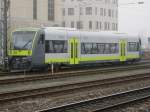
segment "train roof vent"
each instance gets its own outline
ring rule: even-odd
[[[65,30],[74,31],[78,30],[76,28],[72,28],[64,27],[45,27],[45,29],[47,29],[54,30],[52,29],[57,30]]]
[[[128,34],[126,33],[114,32],[114,34],[126,35]]]

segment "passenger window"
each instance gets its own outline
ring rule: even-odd
[[[46,53],[67,53],[68,47],[68,42],[65,40],[46,40],[46,44],[45,45],[46,49]]]
[[[117,43],[81,43],[81,54],[112,54],[120,52],[119,51],[119,44]]]
[[[131,52],[135,52],[139,50],[139,43],[133,42],[128,42],[128,51]]]

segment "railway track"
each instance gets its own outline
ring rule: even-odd
[[[150,97],[150,86],[148,87],[146,87],[132,90],[118,93],[101,97],[93,98],[95,99],[90,99],[78,102],[68,104],[60,106],[47,109],[38,111],[39,112],[84,112],[82,111],[87,112],[101,112],[106,111],[106,112],[111,109],[115,107],[118,107],[125,104],[129,103],[133,102],[132,103],[137,101],[145,99]]]
[[[69,67],[63,67],[61,71],[60,69],[60,72],[66,72],[70,71],[68,72],[80,71],[81,69],[83,70],[87,70],[87,68],[91,70],[93,69],[97,69],[102,68],[100,69],[107,68],[111,68],[113,64],[114,67],[123,66],[121,67],[126,66],[138,65],[145,64],[149,64],[150,62],[150,60],[143,60],[141,61],[136,63],[132,63],[131,65],[127,63],[125,64],[118,63],[118,64],[107,63],[99,64],[95,64],[91,66],[92,65],[77,66],[71,67],[67,66]],[[20,76],[18,75],[32,75],[40,73],[43,73],[43,71],[37,71],[31,72],[23,71],[15,70],[17,71],[7,72],[0,71],[0,77],[6,76],[10,76],[10,74],[16,75]],[[54,74],[60,73],[58,72]],[[47,73],[46,71],[45,73]]]
[[[64,93],[73,91],[78,90],[80,91],[81,89],[83,90],[87,88],[96,87],[107,87],[109,85],[116,84],[125,83],[144,80],[149,80],[150,78],[149,72],[148,74],[138,74],[133,76],[129,76],[119,77],[105,79],[89,81],[79,82],[73,83],[69,83],[71,84],[66,83],[59,85],[59,84],[54,86],[50,85],[44,85],[43,87],[39,85],[33,85],[35,86],[30,88],[28,87],[24,88],[20,87],[20,89],[16,90],[14,90],[0,91],[0,102],[6,102],[11,101],[18,100],[26,98],[38,97],[38,96],[50,94],[50,95],[55,94],[60,94],[60,93],[64,94]]]
[[[28,75],[30,74],[26,75],[25,74],[23,75],[14,75],[0,76],[0,82],[1,86],[3,84],[9,84],[20,83],[27,82],[36,81],[47,80],[51,80],[65,78],[70,77],[83,76],[88,75],[99,74],[108,73],[119,72],[132,70],[141,69],[146,69],[150,68],[150,64],[149,63],[148,63],[133,65],[116,67],[111,68],[113,67],[94,69],[86,70],[82,70],[76,71],[66,72],[56,73],[52,75],[49,73],[44,73],[46,74],[41,73],[34,75],[36,74],[32,75]]]

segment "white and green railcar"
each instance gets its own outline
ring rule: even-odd
[[[51,65],[51,64],[58,65],[66,64],[67,65],[76,65],[92,63],[118,62],[135,61],[139,60],[140,58],[140,54],[141,44],[140,39],[136,37],[132,37],[124,34],[118,34],[111,32],[97,32],[79,31],[75,29],[56,27],[58,28],[50,27],[46,27],[44,28],[26,28],[18,29],[12,32],[12,35],[10,41],[10,49],[8,50],[9,58],[9,66],[11,70],[30,70],[36,68],[45,68]]]

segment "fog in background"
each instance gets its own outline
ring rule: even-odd
[[[147,46],[147,39],[148,35],[150,38],[150,0],[119,0],[119,5],[118,3],[119,11],[119,32],[120,32],[136,35],[140,35],[138,36],[142,37],[143,42],[142,42],[144,46]],[[144,2],[144,4],[138,4],[138,2]],[[131,4],[131,3],[135,3],[136,4]]]

